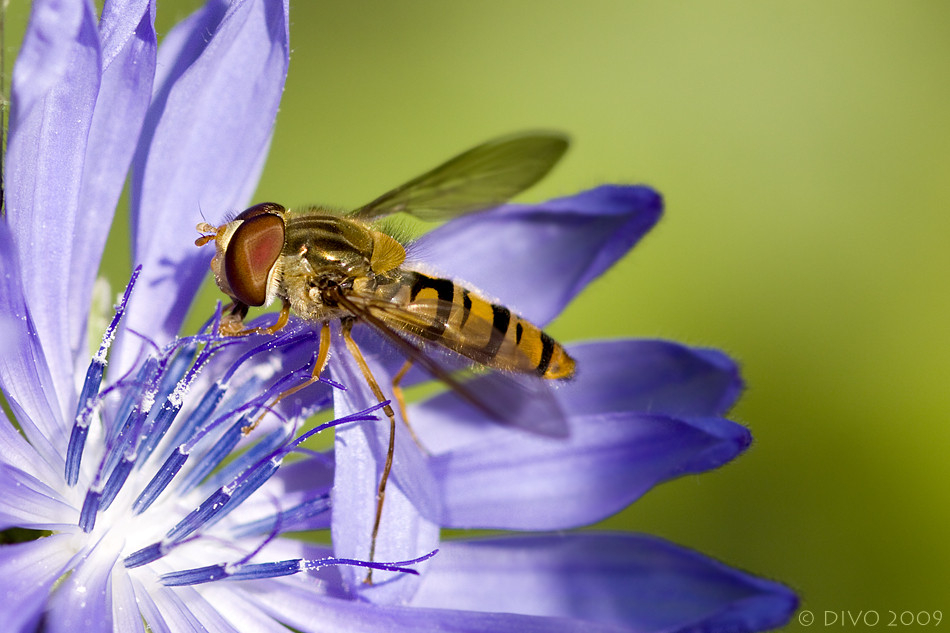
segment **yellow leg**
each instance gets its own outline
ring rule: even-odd
[[[374,560],[376,543],[379,530],[386,488],[393,461],[395,436],[395,419],[394,412],[391,406],[387,404],[382,408],[390,421],[390,431],[387,455],[377,491],[377,507],[372,531],[369,558],[370,563]],[[361,352],[352,337],[351,332],[354,321],[347,319],[342,322],[342,334],[348,350],[358,364],[363,375],[373,393],[379,402],[383,402],[387,400],[371,372]],[[365,584],[372,584],[372,570],[369,570],[364,580]]]
[[[277,320],[272,326],[248,328],[244,326],[241,311],[246,313],[247,307],[242,305],[244,310],[238,310],[238,304],[234,301],[228,309],[229,313],[223,318],[218,331],[225,336],[244,336],[254,334],[274,334],[284,328],[287,324],[289,320],[290,310],[290,304],[284,300]]]
[[[328,358],[330,343],[330,329],[328,323],[324,323],[321,329],[317,358],[311,376],[308,380],[279,394],[274,401],[271,402],[269,408],[273,408],[276,404],[285,398],[309,386],[318,380],[326,364]],[[257,427],[268,410],[264,410],[254,421],[251,425],[242,428],[243,435],[247,435]]]
[[[412,361],[407,359],[403,365],[393,378],[392,383],[393,394],[399,408],[402,418],[408,426],[408,418],[406,412],[406,408],[403,390],[400,384],[402,380],[412,367]],[[414,432],[412,437],[416,438]]]
[[[403,365],[393,378],[392,383],[393,394],[398,406],[403,420],[414,442],[424,453],[428,454],[412,427],[409,421],[405,402],[404,393],[400,383],[413,365],[412,360],[407,359]]]

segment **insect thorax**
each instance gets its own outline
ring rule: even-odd
[[[282,273],[279,293],[290,301],[292,310],[306,320],[324,320],[344,315],[345,311],[335,306],[326,304],[322,297],[326,287],[337,286],[345,295],[355,290],[364,293],[373,293],[376,287],[376,273],[373,269],[374,253],[379,239],[375,230],[360,222],[311,210],[300,214],[292,214],[287,218],[285,244],[281,257]]]

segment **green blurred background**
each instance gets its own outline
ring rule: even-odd
[[[608,182],[652,184],[666,196],[666,217],[637,249],[576,301],[550,329],[558,338],[661,337],[723,349],[741,361],[749,389],[731,417],[751,427],[756,440],[748,454],[717,472],[667,483],[603,525],[653,533],[795,587],[823,629],[823,611],[877,610],[883,628],[893,611],[950,611],[950,513],[947,502],[950,347],[950,189],[950,4],[943,2],[527,2],[313,2],[292,2],[291,69],[272,147],[256,200],[355,206],[476,143],[507,131],[542,127],[566,130],[574,139],[572,150],[550,177],[520,199],[541,200]],[[129,272],[123,226],[116,229],[107,274],[120,286]],[[160,34],[198,4],[160,0]]]

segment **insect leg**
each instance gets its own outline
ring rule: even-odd
[[[377,491],[377,507],[372,532],[369,556],[370,563],[374,560],[375,550],[385,496],[386,487],[393,462],[395,435],[395,419],[394,412],[391,406],[387,404],[383,409],[390,422],[390,431],[387,455]],[[365,379],[379,402],[383,402],[387,400],[371,372],[359,348],[353,339],[351,333],[355,319],[343,319],[342,324],[342,334],[348,350],[359,366]],[[372,584],[372,570],[370,568],[363,583]]]
[[[249,306],[235,299],[227,306],[222,311],[222,316],[219,328],[219,333],[223,336],[239,336],[247,329],[244,324],[243,320],[248,312]]]
[[[284,328],[289,321],[290,305],[287,301],[283,302],[277,321],[269,327],[260,327],[248,328],[244,326],[243,319],[248,310],[248,306],[235,300],[227,310],[227,314],[222,320],[219,330],[222,335],[229,336],[244,336],[254,334],[273,334]]]
[[[413,365],[412,360],[407,359],[403,365],[393,378],[392,383],[393,394],[398,406],[403,420],[411,436],[418,447],[425,453],[427,452],[409,422],[403,390],[400,383]]]
[[[318,381],[327,361],[330,345],[330,330],[329,323],[324,323],[321,328],[317,358],[311,376],[308,380],[285,391],[280,394],[270,403],[269,408],[272,408],[283,399],[305,388]],[[266,414],[268,410],[264,410],[249,426],[242,428],[243,435],[246,435],[255,429]]]

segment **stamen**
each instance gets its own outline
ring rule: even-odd
[[[112,471],[102,491],[102,498],[99,510],[103,512],[107,510],[126,481],[129,475],[132,471],[136,460],[135,455],[133,452],[130,456],[124,457]]]
[[[249,415],[244,415],[228,428],[211,448],[205,453],[200,461],[184,478],[179,488],[180,494],[186,494],[195,488],[216,468],[228,457],[243,437],[243,428],[249,423],[250,419]],[[186,454],[190,454],[191,447],[185,446]]]
[[[100,505],[101,493],[90,488],[85,497],[78,524],[84,533],[90,533],[94,527],[96,518]]]
[[[113,319],[103,335],[99,350],[93,358],[87,371],[77,406],[77,410],[67,450],[64,476],[68,487],[77,484],[85,444],[88,434],[88,427],[95,407],[95,403],[107,361],[108,351],[114,339],[118,325],[125,311],[134,286],[142,267],[136,266],[119,303],[115,308]]]
[[[377,570],[388,571],[419,575],[418,571],[407,566],[426,561],[439,551],[434,551],[413,560],[382,563],[329,557],[321,559],[292,559],[266,563],[235,565],[221,564],[164,574],[159,578],[165,586],[179,586],[200,584],[221,580],[238,581],[280,577],[308,571],[313,571],[329,566],[344,565],[355,566]]]
[[[316,529],[324,529],[330,526],[325,518],[323,524],[318,524],[314,519],[329,512],[332,506],[330,492],[322,494],[281,512],[273,517],[265,517],[242,525],[231,530],[236,537],[245,537],[262,534],[268,530],[275,522],[275,517],[286,531],[300,531]]]
[[[123,564],[127,569],[131,569],[156,561],[165,555],[165,548],[163,542],[158,542],[147,546],[135,552],[124,559]]]
[[[113,442],[107,445],[106,452],[99,470],[97,478],[110,474],[129,449],[134,449],[135,444],[141,436],[143,427],[149,414],[149,408],[143,408],[151,405],[147,394],[143,397],[143,401],[130,411],[126,420],[121,426],[116,438]]]
[[[260,473],[252,480],[252,487],[250,491],[241,490],[243,484],[249,482],[247,477],[228,486],[219,488],[168,532],[162,542],[151,545],[127,557],[127,568],[130,560],[136,560],[140,557],[145,555],[146,550],[155,551],[155,547],[160,545],[159,551],[163,555],[182,542],[201,528],[211,524],[223,517],[223,511],[232,509],[267,480],[279,466],[279,462],[264,473]],[[234,504],[230,504],[236,490],[241,493],[238,497],[239,501]]]
[[[195,411],[190,415],[175,436],[174,448],[134,503],[133,510],[136,514],[141,513],[153,503],[183,467],[196,443],[221,422],[230,412],[205,428],[201,428],[227,391],[227,383],[238,366],[255,355],[275,348],[272,340],[244,354],[232,365],[224,379],[213,384],[205,394]],[[183,495],[198,485],[228,456],[241,438],[241,432],[248,422],[248,417],[244,416],[222,436],[197,467],[190,472],[180,485],[180,491]],[[237,475],[245,466],[284,442],[288,433],[280,431],[271,434],[249,450],[247,454],[224,469],[211,485],[227,481]],[[308,338],[297,333],[292,337],[285,337],[282,344],[288,344]],[[267,401],[270,391],[244,406],[249,408],[256,400]],[[297,372],[310,371],[309,364]],[[286,378],[292,380],[295,372]],[[196,366],[203,363],[200,358]]]
[[[127,428],[133,409],[138,403],[137,399],[141,397],[144,389],[155,380],[160,369],[158,359],[150,356],[144,362],[137,373],[136,377],[132,384],[139,387],[139,389],[128,389],[113,417],[113,421],[107,441],[107,445],[112,445],[123,430]],[[125,424],[118,424],[119,420],[124,420]]]
[[[104,368],[107,362],[106,358],[102,353],[102,345],[99,352],[93,358],[87,370],[83,385],[77,405],[76,418],[86,417],[90,411],[94,408],[94,403],[98,394],[104,372]]]
[[[87,492],[79,525],[85,532],[89,532],[95,527],[96,515],[99,511],[105,511],[111,504],[118,492],[125,483],[135,464],[136,454],[134,443],[141,435],[141,430],[149,411],[136,408],[131,413],[116,441],[115,445],[108,447],[101,461],[92,485]],[[102,484],[103,479],[107,479],[105,485]]]
[[[297,380],[302,373],[309,373],[312,366],[312,361],[303,367],[283,376],[279,379],[264,392],[249,401],[242,397],[234,399],[245,402],[239,407],[219,416],[214,422],[202,428],[192,437],[185,442],[186,449],[190,452],[197,444],[201,440],[227,419],[238,413],[249,411],[242,417],[249,418],[260,408],[277,393],[283,391],[285,383]]]
[[[65,477],[67,485],[72,486],[77,483],[81,464],[81,459],[88,433],[88,423],[82,425],[78,419],[72,428],[67,449],[65,469]]]
[[[200,335],[179,339],[166,346],[160,358],[148,357],[138,375],[139,390],[130,390],[120,407],[120,411],[128,411],[125,424],[114,426],[110,438],[108,454],[103,470],[108,473],[114,468],[121,454],[125,460],[132,458],[140,468],[164,437],[183,405],[189,389],[200,371],[219,347],[205,346],[192,364],[198,342],[208,338]],[[162,393],[166,396],[156,415],[152,407],[157,395]],[[135,402],[135,396],[140,397],[140,402]],[[142,415],[148,416],[143,421]]]
[[[318,570],[324,567],[332,565],[348,565],[380,570],[407,573],[415,575],[419,575],[418,571],[406,568],[406,566],[423,562],[435,556],[440,550],[435,549],[430,552],[422,556],[409,560],[393,562],[380,562],[364,561],[355,559],[335,558],[315,559],[306,561],[308,570]]]
[[[126,482],[134,467],[143,463],[142,444],[150,452],[168,429],[181,406],[188,387],[203,363],[210,357],[211,352],[202,352],[191,369],[181,363],[167,362],[170,357],[190,359],[194,356],[194,337],[187,339],[179,339],[168,346],[160,359],[149,358],[143,367],[150,381],[136,392],[140,395],[141,401],[134,404],[124,424],[116,427],[119,431],[104,453],[94,481],[86,496],[80,518],[80,526],[86,533],[94,529],[97,513],[108,509]],[[173,386],[157,416],[150,416],[157,389],[167,389],[169,384]],[[170,375],[177,376],[173,383],[168,379]]]
[[[228,580],[241,580],[258,579],[278,577],[292,575],[306,570],[303,559],[294,559],[290,560],[236,566],[227,577]]]
[[[233,488],[220,488],[215,491],[194,510],[187,515],[174,527],[167,533],[163,542],[168,546],[173,546],[179,544],[207,523],[210,518],[222,510],[229,502],[233,492]]]
[[[185,494],[196,487],[227,457],[243,436],[243,428],[248,419],[246,415],[237,421],[218,441],[194,469],[190,471],[179,487],[180,494]],[[137,515],[147,509],[166,488],[180,471],[189,458],[192,447],[182,444],[174,449],[143,490],[133,505],[133,510]]]
[[[332,427],[352,421],[374,421],[379,418],[368,414],[385,405],[377,405],[366,410],[323,424],[306,433],[287,445],[267,456],[252,467],[248,469],[232,483],[233,492],[226,506],[221,508],[219,512],[208,517],[208,525],[212,525],[221,519],[241,503],[275,474],[282,462],[283,457],[293,451],[295,447],[314,434]]]
[[[156,400],[168,398],[177,388],[179,383],[196,361],[199,343],[192,337],[178,338],[169,344],[163,354],[166,359],[163,374],[158,388],[156,392]]]
[[[292,435],[294,431],[294,425],[284,425],[285,428],[278,429],[270,433],[208,480],[207,485],[211,487],[216,487],[234,479],[250,466],[258,462],[277,449],[283,446]]]
[[[385,400],[374,405],[362,410],[334,420],[324,423],[305,433],[289,444],[285,451],[287,453],[297,450],[300,444],[314,435],[324,430],[350,422],[361,421],[377,421],[379,418],[370,414],[382,409],[390,404],[390,400]]]
[[[223,380],[225,382],[230,381],[236,371],[247,361],[261,353],[275,349],[279,347],[285,347],[297,344],[310,339],[316,338],[316,333],[308,329],[303,331],[299,330],[291,331],[270,337],[263,343],[249,350],[236,360],[224,375]],[[230,339],[238,341],[241,339]]]
[[[243,474],[241,480],[237,481],[227,505],[214,514],[208,517],[207,527],[213,525],[223,518],[238,506],[272,477],[278,470],[282,462],[281,458],[270,458],[260,463]]]
[[[283,392],[285,383],[298,380],[301,374],[309,376],[312,370],[312,362],[300,369],[294,371],[275,382],[269,389],[240,408],[251,412],[245,414],[221,436],[213,447],[205,455],[201,461],[186,477],[181,486],[182,494],[192,490],[228,457],[244,435],[244,429],[252,424],[252,420],[257,408],[272,398],[274,394]],[[183,445],[183,452],[190,453],[196,443],[222,422],[235,411],[221,416],[209,425],[198,432],[193,438]]]
[[[164,437],[181,408],[182,401],[169,396],[158,410],[158,415],[149,420],[144,429],[142,440],[138,453],[137,460],[140,467],[151,455],[159,443]]]
[[[216,490],[203,502],[166,533],[165,538],[160,542],[149,545],[128,556],[125,560],[125,566],[130,568],[151,562],[167,553],[203,528],[214,524],[235,508],[269,479],[278,469],[282,462],[283,456],[293,451],[303,441],[315,433],[346,422],[378,420],[377,416],[369,415],[389,403],[381,403],[367,409],[321,425],[275,451],[245,471],[231,483]],[[229,429],[229,433],[237,427],[237,423]]]
[[[210,566],[169,573],[162,575],[160,579],[167,586],[181,586],[199,584],[210,582],[226,578],[228,574],[227,573],[224,565],[212,565]]]
[[[180,427],[171,441],[171,446],[179,447],[191,437],[207,420],[223,398],[227,391],[227,384],[223,379],[212,384],[205,393],[199,403]]]
[[[139,451],[139,464],[144,463],[149,457],[168,431],[172,423],[184,404],[184,399],[197,376],[218,349],[207,345],[198,355],[193,364],[186,368],[174,384],[174,388],[167,395],[154,421],[146,430],[146,438]],[[182,350],[178,356],[190,357],[192,353]]]
[[[181,452],[181,447],[177,447],[169,456],[134,502],[132,508],[133,514],[140,514],[149,508],[152,504],[171,482],[188,459],[188,455]]]

